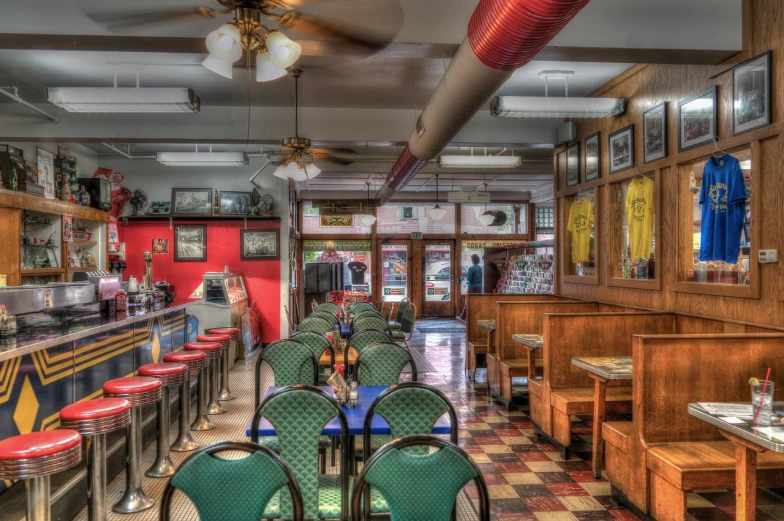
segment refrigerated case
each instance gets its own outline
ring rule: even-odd
[[[381,275],[382,295],[386,301],[393,302],[398,302],[409,296],[408,279],[408,244],[381,244]]]
[[[205,330],[220,327],[234,327],[241,328],[241,321],[248,307],[248,298],[243,276],[239,274],[216,272],[208,272],[203,276],[202,301],[190,307],[188,311],[199,319],[199,334],[203,334]],[[236,353],[229,353],[232,361],[236,358],[244,359],[246,346],[241,338],[240,343]]]

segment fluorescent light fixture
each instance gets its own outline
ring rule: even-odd
[[[287,75],[287,71],[283,68],[275,67],[272,63],[269,52],[262,52],[256,55],[256,61],[257,69],[256,82],[262,82],[271,81]]]
[[[739,165],[742,170],[750,170],[751,168],[751,160],[750,160],[739,161]]]
[[[157,161],[162,164],[168,166],[210,166],[215,167],[246,166],[248,162],[247,156],[243,153],[239,152],[162,152],[157,154]]]
[[[481,224],[485,226],[489,226],[494,222],[496,217],[495,216],[490,210],[486,210],[483,214],[479,216],[479,220]]]
[[[443,209],[437,204],[434,208],[429,211],[429,215],[433,220],[437,221],[441,221],[445,217],[447,212]]]
[[[519,167],[523,159],[519,156],[469,156],[441,155],[437,161],[437,166],[444,168],[512,168]]]
[[[593,98],[545,97],[495,96],[491,102],[491,115],[495,117],[544,118],[607,118],[617,116],[625,111],[625,98]]]
[[[200,112],[200,99],[193,90],[185,88],[125,88],[103,87],[49,87],[47,91],[48,101],[54,105],[68,112],[81,113],[167,113]]]
[[[268,33],[266,37],[265,43],[270,55],[271,62],[275,67],[282,68],[286,68],[291,66],[299,59],[302,50],[300,45],[289,38],[284,34],[277,30],[273,30]]]

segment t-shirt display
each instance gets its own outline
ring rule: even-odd
[[[738,159],[726,153],[723,157],[710,157],[704,167],[699,201],[701,206],[701,228],[700,261],[718,260],[733,264],[737,263],[740,250],[740,244],[745,212],[745,200],[748,196],[742,171]]]
[[[574,201],[570,208],[567,226],[567,230],[571,232],[572,236],[571,250],[573,263],[586,262],[591,262],[591,251],[590,238],[592,227],[594,223],[594,211],[592,202],[588,199],[583,197]]]
[[[655,205],[654,181],[646,176],[639,176],[632,179],[627,189],[626,202],[626,209],[629,239],[629,245],[631,252],[631,259],[650,258],[653,244],[653,236]]]
[[[365,279],[364,275],[367,270],[367,264],[360,262],[352,262],[348,264],[348,268],[351,273],[351,285],[361,285],[365,284]]]

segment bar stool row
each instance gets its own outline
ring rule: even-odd
[[[196,450],[199,446],[190,435],[190,430],[202,431],[216,428],[207,416],[225,413],[218,401],[234,399],[228,387],[229,348],[239,339],[240,330],[236,328],[218,328],[198,337],[197,341],[184,344],[184,350],[166,354],[162,363],[148,364],[139,368],[138,375],[107,381],[103,387],[104,398],[80,402],[65,407],[60,411],[61,430],[34,432],[0,441],[0,479],[25,479],[27,520],[32,521],[48,521],[50,517],[50,476],[81,463],[83,442],[87,459],[88,485],[88,518],[92,521],[104,521],[106,517],[105,501],[106,483],[106,433],[126,428],[126,488],[121,500],[113,506],[113,511],[120,513],[136,513],[150,508],[156,503],[143,490],[140,468],[142,456],[142,406],[157,402],[157,429],[156,460],[144,475],[155,478],[169,477],[177,471],[169,451],[182,452]],[[170,402],[168,389],[178,385],[180,409],[178,438],[169,446]],[[190,423],[190,374],[197,370],[197,417]],[[218,391],[219,361],[222,357],[222,386]],[[211,381],[209,404],[207,394],[208,374]]]

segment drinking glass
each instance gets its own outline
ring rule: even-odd
[[[774,391],[774,381],[768,381],[766,386],[764,381],[761,381],[757,384],[751,384],[752,415],[756,415],[755,425],[767,426],[771,425],[771,420]],[[763,395],[763,387],[766,389]]]

